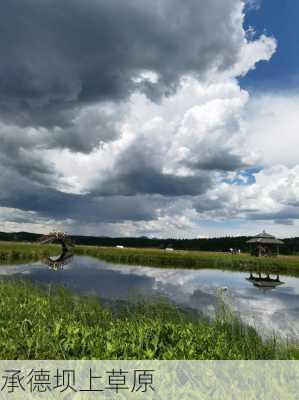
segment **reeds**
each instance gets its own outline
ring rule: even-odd
[[[0,264],[11,264],[31,262],[38,261],[51,254],[59,253],[59,246],[53,245],[42,245],[34,243],[20,243],[10,242],[12,243],[4,242],[0,242]]]

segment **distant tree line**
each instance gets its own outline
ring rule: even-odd
[[[178,250],[210,251],[227,252],[230,248],[239,249],[243,252],[249,252],[249,246],[246,242],[252,237],[245,236],[213,238],[185,239],[175,239],[171,238],[165,239],[141,237],[122,237],[118,238],[104,237],[82,236],[73,235],[71,237],[76,244],[81,245],[91,245],[111,247],[120,246],[142,248],[161,248],[159,249],[172,248]],[[0,232],[0,241],[12,241],[35,242],[43,235],[26,232],[9,233]],[[282,239],[285,243],[281,248],[281,254],[299,254],[299,237]]]

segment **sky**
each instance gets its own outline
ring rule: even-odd
[[[45,233],[57,229],[73,234],[108,236],[135,236],[187,238],[238,235],[254,235],[264,229],[280,237],[299,236],[299,185],[298,132],[299,122],[298,25],[296,21],[299,5],[292,0],[184,0],[84,0],[3,0],[0,19],[0,231],[26,231]]]

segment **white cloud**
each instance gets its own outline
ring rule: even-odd
[[[227,219],[253,220],[260,224],[259,221],[266,225],[274,221],[283,225],[295,222],[298,227],[299,215],[298,209],[299,201],[299,165],[295,167],[291,168],[281,165],[277,165],[265,169],[255,174],[256,183],[246,186],[234,185],[223,182],[203,196],[198,198],[194,199],[193,204],[201,218],[218,220]],[[204,206],[211,204],[210,208]],[[282,230],[286,233],[287,229]]]
[[[275,52],[277,47],[276,41],[273,37],[269,37],[265,35],[261,35],[258,40],[247,41],[245,38],[245,43],[240,52],[240,57],[238,63],[232,68],[231,73],[234,76],[244,76],[251,70],[256,68],[257,62],[264,61],[269,61]]]
[[[268,166],[280,164],[292,167],[299,164],[298,152],[299,138],[299,94],[289,93],[270,93],[262,94],[258,93],[253,95],[248,105],[248,109],[245,110],[245,128],[248,133],[246,143],[247,146],[259,153],[264,165]]]

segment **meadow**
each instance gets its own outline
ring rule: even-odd
[[[223,306],[219,311],[215,319],[209,320],[201,314],[196,316],[187,311],[180,310],[162,300],[157,303],[147,304],[142,303],[131,306],[120,304],[117,312],[102,306],[97,298],[78,297],[62,289],[49,286],[45,289],[28,282],[0,279],[0,359],[188,359],[299,359],[299,349],[298,344],[283,342],[274,337],[264,342],[254,329],[244,324]],[[281,256],[274,258],[255,258],[246,254],[234,255],[219,253],[184,251],[169,251],[154,249],[109,248],[90,246],[76,246],[75,254],[90,256],[110,262],[121,264],[146,265],[155,267],[180,268],[214,268],[243,271],[257,271],[288,274],[299,277],[299,257],[291,256]],[[56,245],[41,245],[37,243],[18,243],[0,242],[0,264],[12,264],[38,261],[49,255],[59,254],[60,247]]]
[[[207,268],[211,268],[234,271],[246,271],[270,273],[274,274],[278,273],[295,276],[299,276],[299,256],[285,256],[281,255],[277,257],[253,257],[248,254],[243,254],[233,255],[226,253],[190,251],[184,251],[180,250],[172,251],[168,251],[156,249],[122,248],[124,249],[90,246],[76,246],[76,254],[90,256],[113,263],[150,266],[154,267],[177,268],[190,268],[194,269]]]
[[[255,359],[299,359],[299,344],[278,340],[274,335],[271,339],[263,340],[253,328],[245,325],[222,304],[215,319],[209,320],[203,315],[196,316],[185,310],[179,310],[162,299],[157,302],[130,305],[120,303],[112,309],[104,307],[97,298],[77,296],[58,287],[46,286],[38,286],[31,283],[2,278],[0,282],[0,359]],[[281,256],[274,258],[256,258],[245,254],[235,255],[220,253],[177,251],[170,252],[156,249],[124,249],[87,246],[77,246],[74,251],[78,255],[86,255],[110,262],[121,264],[146,265],[155,267],[186,268],[216,268],[229,270],[274,272],[299,276],[299,257]],[[0,242],[0,264],[13,264],[38,261],[49,255],[58,254],[60,249],[58,245],[41,245],[37,243],[16,243]]]
[[[59,253],[59,246],[55,245],[41,245],[37,243],[28,243],[4,242],[0,242],[0,264],[13,264],[31,262],[37,261],[47,256],[52,254]]]
[[[53,287],[43,288],[27,282],[0,279],[0,359],[206,359],[299,359],[299,348],[293,344],[280,342],[275,337],[263,342],[254,329],[244,325],[227,310],[220,308],[215,320],[209,321],[204,317],[196,318],[186,311],[179,310],[161,299],[151,304],[137,303],[131,306],[118,306],[113,312],[102,306],[96,298],[78,297],[60,288]]]
[[[106,247],[90,246],[75,246],[75,255],[89,256],[113,263],[132,265],[139,265],[164,268],[190,268],[194,269],[207,268],[211,268],[235,271],[245,271],[271,273],[275,274],[277,273],[295,276],[299,276],[299,256],[291,256],[281,255],[277,257],[253,257],[246,253],[235,255],[218,252],[188,251],[179,250],[173,251],[168,251],[157,249],[123,248],[124,249]],[[60,249],[58,245],[41,245],[37,243],[0,242],[0,264],[12,264],[37,261],[49,255],[54,255],[59,253]]]

